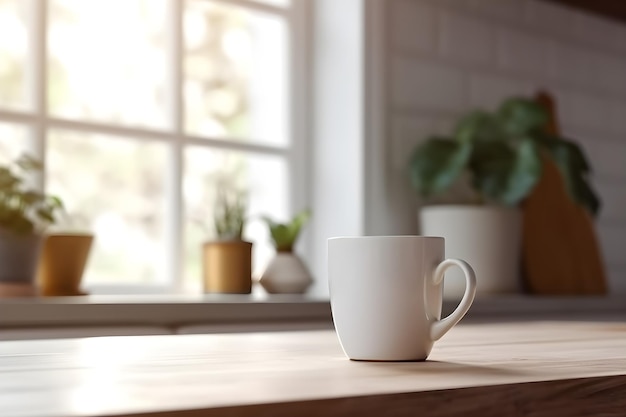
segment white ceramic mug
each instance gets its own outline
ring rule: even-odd
[[[345,355],[354,360],[399,361],[426,360],[434,343],[462,319],[472,304],[476,290],[476,281],[474,272],[467,262],[456,259],[444,259],[444,239],[440,237],[400,236],[383,236],[379,237],[341,237],[328,239],[328,257],[330,298],[334,324]],[[466,279],[465,292],[457,308],[447,318],[441,319],[443,279],[445,271],[452,266],[457,266],[463,271]]]

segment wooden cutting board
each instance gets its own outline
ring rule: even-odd
[[[542,178],[522,206],[523,212],[523,269],[526,286],[530,292],[536,294],[563,295],[606,294],[607,288],[603,262],[594,227],[593,219],[587,210],[573,201],[569,196],[564,182],[556,165],[546,157],[544,161]],[[536,99],[549,110],[551,118],[548,132],[559,135],[555,100],[548,94],[539,92]]]

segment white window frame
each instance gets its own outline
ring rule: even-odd
[[[251,0],[206,0],[282,17],[288,28],[288,94],[287,101],[290,144],[281,147],[252,142],[235,141],[225,138],[189,135],[184,132],[183,61],[183,0],[167,0],[168,61],[169,126],[159,130],[88,121],[71,120],[50,116],[47,107],[47,12],[48,0],[28,0],[30,9],[28,27],[29,32],[27,85],[29,109],[24,111],[0,109],[0,122],[13,122],[29,128],[28,152],[45,162],[46,156],[47,132],[52,129],[62,129],[119,136],[132,140],[158,141],[169,144],[166,172],[167,183],[166,188],[167,209],[165,231],[167,276],[171,279],[166,285],[91,285],[86,289],[93,293],[175,293],[184,291],[183,256],[184,211],[182,190],[183,170],[183,148],[190,145],[255,154],[273,155],[284,158],[288,167],[289,212],[308,206],[310,202],[307,148],[307,124],[308,80],[309,32],[307,24],[307,0],[291,0],[290,6],[282,7]],[[45,189],[45,175],[40,175],[35,179],[39,189]],[[309,245],[305,240],[301,245],[305,253]]]

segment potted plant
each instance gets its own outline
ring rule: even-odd
[[[411,181],[418,193],[426,199],[442,194],[464,179],[473,191],[474,199],[461,205],[433,205],[422,209],[420,219],[422,234],[446,237],[447,256],[464,257],[476,270],[480,293],[514,292],[520,289],[519,273],[522,218],[518,207],[531,192],[542,176],[542,158],[551,158],[558,167],[571,197],[595,215],[601,204],[586,178],[591,168],[581,148],[575,142],[546,133],[549,115],[544,107],[532,100],[523,98],[506,99],[495,112],[474,111],[462,118],[450,136],[429,138],[416,149],[410,162]],[[447,296],[458,295],[463,289],[455,286],[456,279],[448,280]]]
[[[250,293],[252,283],[251,276],[252,243],[243,240],[243,231],[246,220],[246,205],[245,198],[242,193],[230,192],[223,188],[218,188],[216,203],[214,209],[214,228],[218,240],[207,242],[203,245],[203,279],[205,292],[214,293]]]
[[[90,254],[94,238],[93,234],[85,231],[84,223],[79,220],[81,216],[65,213],[54,228],[46,235],[41,252],[37,272],[37,280],[41,295],[48,296],[73,296],[86,294],[81,288],[82,277]]]
[[[28,155],[23,155],[13,162],[0,168],[0,283],[33,285],[39,254],[45,228],[56,221],[58,212],[63,208],[61,200],[54,196],[47,195],[30,188],[25,181],[25,175],[30,172],[43,169],[41,163]]]
[[[307,209],[296,215],[289,223],[279,223],[268,217],[263,217],[268,226],[271,237],[277,253],[266,269],[260,279],[260,283],[266,291],[273,294],[280,293],[304,293],[313,281],[309,272],[305,265],[298,255],[294,253],[294,246],[303,226],[307,223],[310,217],[310,213]]]

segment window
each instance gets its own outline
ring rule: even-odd
[[[85,278],[87,287],[120,286],[166,291],[181,287],[199,289],[201,281],[201,243],[211,238],[211,214],[216,185],[225,179],[248,193],[250,221],[245,233],[255,243],[254,264],[258,275],[272,254],[268,233],[257,217],[265,214],[283,218],[303,204],[301,189],[304,182],[294,127],[296,95],[299,28],[295,21],[300,0],[0,0],[0,156],[3,162],[26,150],[45,161],[45,173],[39,182],[47,191],[63,198],[69,219],[62,227],[92,230],[97,236]]]

